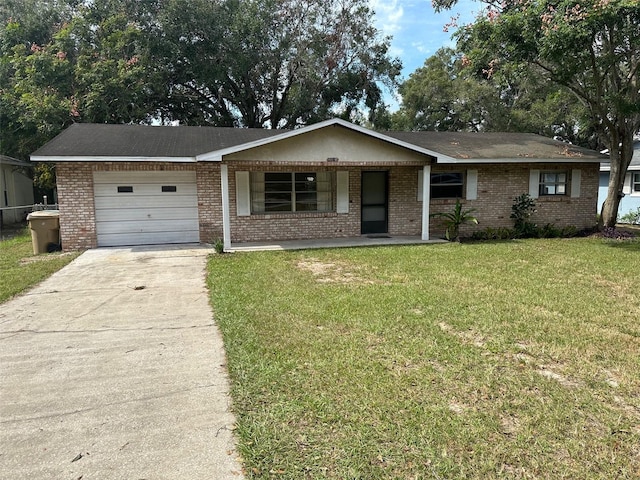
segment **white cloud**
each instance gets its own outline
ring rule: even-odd
[[[404,14],[404,9],[399,0],[370,0],[369,4],[371,8],[375,13],[375,19],[379,29],[386,35],[392,35],[400,30],[402,21]]]

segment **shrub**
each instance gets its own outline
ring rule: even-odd
[[[505,228],[506,227],[496,228],[489,227],[485,229],[480,231],[474,232],[471,238],[474,240],[507,240],[515,238],[515,232],[513,229]]]
[[[602,236],[603,238],[619,240],[630,240],[635,238],[633,234],[620,230],[619,230],[614,227],[605,227],[602,231]]]
[[[476,210],[474,209],[462,210],[462,205],[458,199],[452,212],[438,213],[431,214],[431,217],[439,217],[444,219],[444,223],[446,228],[445,233],[445,238],[450,241],[459,241],[459,229],[461,225],[468,223],[473,223],[478,224],[477,218],[470,214]]]
[[[529,194],[524,193],[514,199],[514,203],[511,208],[512,212],[510,218],[514,220],[514,226],[517,237],[533,237],[537,236],[537,226],[533,223],[529,221],[530,217],[536,212],[536,205],[533,199]]]
[[[549,223],[544,226],[537,229],[537,237],[542,238],[558,238],[562,237],[563,231],[559,228],[552,224]]]
[[[640,207],[638,207],[635,211],[631,210],[627,213],[623,215],[619,218],[620,223],[636,224],[640,224]]]
[[[214,240],[214,249],[216,252],[216,253],[220,254],[224,253],[224,243],[222,239],[218,238]]]

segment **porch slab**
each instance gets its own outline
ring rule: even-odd
[[[232,243],[230,248],[225,250],[228,252],[239,252],[262,251],[285,250],[315,249],[324,248],[341,248],[371,246],[424,244],[447,243],[444,239],[437,239],[423,240],[418,236],[397,236],[375,235],[364,235],[357,237],[336,238],[328,239],[294,240],[284,241],[256,242]]]

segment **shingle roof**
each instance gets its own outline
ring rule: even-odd
[[[99,124],[73,124],[59,135],[34,152],[32,156],[78,156],[153,157],[194,157],[200,154],[225,148],[276,135],[283,132],[279,130],[227,128],[226,127],[158,126]]]
[[[106,157],[191,158],[213,152],[231,149],[235,151],[243,149],[245,144],[263,143],[271,137],[283,134],[283,139],[294,132],[279,130],[214,127],[118,125],[108,124],[74,124],[32,154],[34,159],[69,157]],[[310,129],[327,125],[336,125],[370,134],[377,138],[395,143],[399,141],[409,147],[415,147],[419,151],[429,150],[459,161],[521,160],[531,159],[603,161],[606,157],[594,151],[578,147],[534,134],[510,133],[420,132],[373,132],[340,120],[334,120],[306,128]],[[304,128],[297,132],[303,134]]]
[[[593,159],[602,160],[606,157],[595,151],[579,147],[535,134],[523,133],[501,133],[495,132],[483,133],[461,132],[434,132],[430,131],[410,132],[387,131],[385,135],[425,148],[433,150],[457,159],[527,159],[525,158],[558,160],[569,159]]]
[[[15,166],[26,167],[34,167],[31,163],[24,161],[11,157],[4,155],[0,155],[0,164]]]

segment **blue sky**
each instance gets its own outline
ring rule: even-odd
[[[459,14],[459,25],[471,23],[482,7],[480,3],[470,0],[459,0],[457,5],[450,11],[435,13],[431,5],[431,0],[369,0],[370,6],[376,13],[375,18],[376,26],[383,34],[392,36],[390,55],[401,58],[403,65],[402,76],[405,80],[410,74],[423,65],[425,60],[436,52],[440,47],[449,45],[453,46],[451,36],[455,28],[450,29],[448,33],[443,31],[444,26],[449,23],[452,17]],[[397,106],[392,105],[392,110]]]

